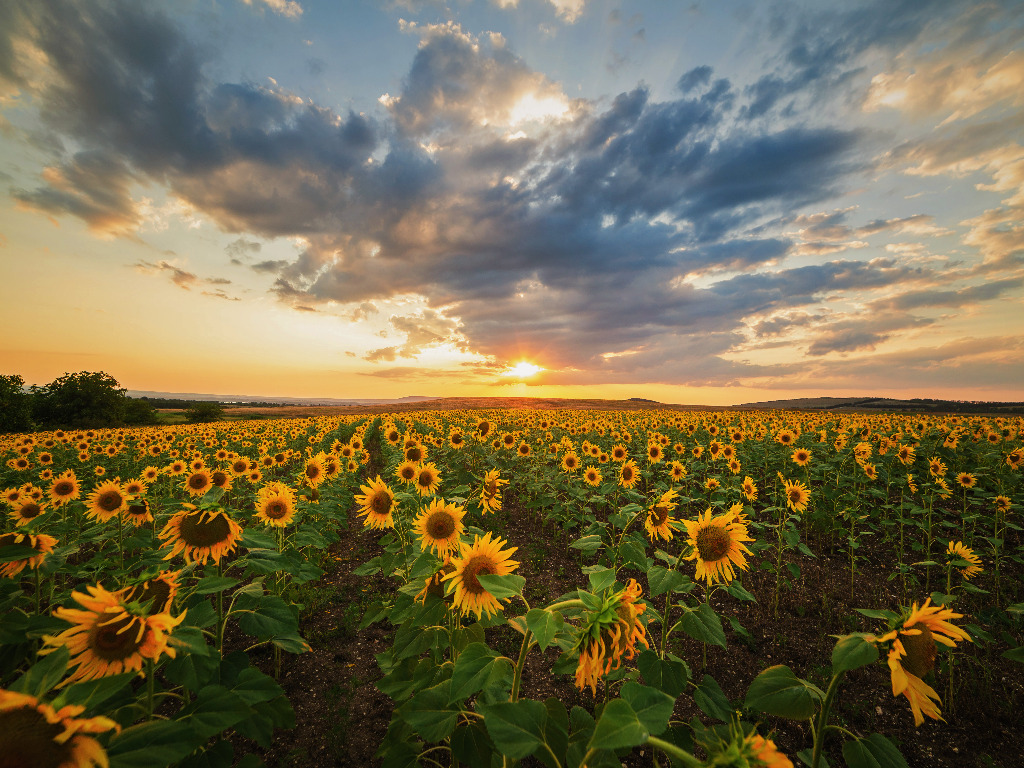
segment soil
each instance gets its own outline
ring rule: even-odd
[[[393,702],[373,685],[381,677],[374,656],[390,648],[394,630],[384,620],[362,630],[356,629],[375,591],[386,587],[375,577],[354,576],[352,570],[379,552],[379,533],[363,529],[352,511],[348,532],[330,549],[333,564],[317,586],[326,603],[304,613],[301,630],[312,652],[285,658],[279,680],[295,710],[296,728],[278,732],[269,751],[241,738],[235,739],[236,755],[258,752],[269,766],[380,766],[375,754],[384,739],[392,713]],[[728,648],[707,646],[706,667],[702,668],[703,645],[681,634],[673,635],[671,649],[689,663],[694,679],[710,673],[733,704],[741,703],[752,680],[763,668],[782,663],[824,689],[836,634],[882,631],[883,622],[862,617],[854,608],[898,608],[904,599],[900,579],[892,579],[892,558],[866,536],[852,582],[846,553],[826,540],[809,540],[816,557],[797,556],[801,576],[780,591],[777,618],[772,608],[775,574],[755,567],[742,574],[742,582],[758,601],[742,602],[720,593],[711,602],[726,626]],[[1024,667],[1001,656],[1008,644],[999,641],[958,646],[951,697],[946,674],[935,685],[942,697],[945,722],[929,720],[916,729],[907,699],[893,696],[885,659],[849,673],[841,686],[833,722],[862,735],[881,732],[898,746],[911,768],[1011,768],[1024,765],[1020,742],[1024,727]],[[527,579],[527,596],[533,606],[588,584],[573,549],[538,528],[539,522],[513,509],[500,514],[493,528],[518,548],[519,574]],[[570,708],[576,703],[592,711],[594,697],[576,689],[571,676],[551,673],[558,652],[551,647],[543,654],[535,648],[526,659],[521,697],[542,700],[553,695]],[[812,745],[808,724],[765,716],[761,733],[774,729],[774,742],[799,765],[795,754]],[[510,627],[488,630],[488,643],[505,653],[518,650],[519,640]],[[971,613],[993,602],[990,594],[959,602],[957,609],[968,615],[957,624],[987,623]],[[709,721],[685,693],[677,701],[675,719]],[[1021,600],[1021,572],[1003,571],[1004,590],[1015,590],[1012,599]],[[622,762],[626,766],[652,766],[650,750],[636,750]],[[832,767],[844,765],[838,737],[831,738],[825,754]],[[749,642],[728,628],[727,616],[735,617],[750,635]],[[1008,547],[1024,546],[1021,535],[1011,531]],[[623,571],[621,578],[634,576],[649,593],[643,574]],[[909,598],[919,600],[928,594],[922,585]],[[992,635],[1013,627],[988,625]],[[270,670],[270,656],[255,661]],[[1021,644],[1019,625],[1013,639]],[[542,765],[528,758],[522,765]],[[755,560],[768,561],[767,552]]]

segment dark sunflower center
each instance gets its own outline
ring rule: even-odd
[[[434,475],[429,471],[423,471],[418,474],[417,482],[420,487],[426,488],[431,486],[434,481]]]
[[[147,614],[151,615],[165,611],[169,606],[171,597],[170,586],[164,581],[160,579],[154,579],[142,583],[132,588],[125,598],[126,602],[137,602],[143,605],[149,604]]]
[[[497,480],[488,480],[484,487],[484,493],[489,497],[494,497],[496,494],[498,489]]]
[[[101,625],[94,626],[90,634],[89,645],[94,655],[106,661],[114,661],[127,659],[140,647],[141,643],[138,631],[141,620],[136,617],[126,614]]]
[[[800,489],[796,488],[790,490],[788,495],[789,501],[793,504],[799,504],[802,499],[802,493]]]
[[[464,567],[462,574],[462,580],[464,587],[469,594],[478,595],[487,592],[478,580],[477,576],[481,574],[493,575],[497,573],[494,562],[488,555],[482,554],[478,554],[471,557]]]
[[[443,510],[434,512],[428,517],[425,527],[427,534],[434,539],[447,539],[452,536],[456,528],[456,522],[452,515]]]
[[[417,447],[413,447],[406,450],[406,459],[410,461],[416,462],[421,460],[422,456],[422,450]]]
[[[194,547],[208,547],[225,542],[230,538],[231,530],[228,519],[224,515],[219,513],[212,517],[203,518],[203,512],[195,512],[184,516],[180,524],[180,537],[188,545]]]
[[[272,519],[281,519],[287,514],[287,507],[281,500],[276,500],[269,503],[265,509],[265,515]]]
[[[458,445],[462,443],[463,439],[461,435],[453,435],[451,438],[451,443],[454,445]]]
[[[393,430],[388,433],[387,438],[389,442],[396,442],[400,436],[398,432]]]
[[[900,660],[901,666],[908,672],[922,679],[934,668],[937,654],[937,647],[931,632],[926,625],[918,624],[913,627],[920,630],[920,634],[912,635],[901,635],[900,639],[907,655]]]
[[[109,490],[98,496],[97,505],[106,512],[114,512],[122,506],[123,501],[121,494],[115,490]]]
[[[410,480],[414,478],[416,474],[415,467],[405,467],[402,471],[402,478],[406,480]]]
[[[63,729],[60,725],[48,723],[44,715],[33,707],[26,706],[0,712],[0,765],[4,768],[56,768],[60,766],[72,764],[72,750],[71,741],[59,744],[53,740],[62,733]]]
[[[374,494],[370,501],[369,505],[373,512],[379,515],[385,515],[390,512],[392,504],[392,499],[389,493],[382,490],[378,490]]]
[[[238,461],[232,464],[232,471],[240,474],[246,472],[248,468],[248,463],[244,461]]]
[[[220,487],[226,484],[228,477],[226,473],[221,471],[215,471],[212,476],[212,481],[214,485]]]
[[[669,511],[667,507],[658,505],[651,512],[651,520],[655,526],[662,526],[667,522],[669,515]]]
[[[129,505],[127,512],[127,516],[144,517],[147,515],[149,510],[148,506],[145,502],[141,504],[135,504]]]
[[[628,481],[632,480],[633,476],[633,472],[631,468],[624,467],[622,473],[622,477],[624,481]]]
[[[718,561],[727,555],[731,545],[731,539],[727,531],[722,526],[710,525],[702,529],[696,536],[696,544],[699,557],[706,562]]]
[[[22,519],[31,519],[36,517],[42,513],[42,508],[37,504],[33,502],[28,502],[20,508],[19,513]]]
[[[209,482],[209,478],[202,474],[197,473],[190,476],[188,483],[189,487],[195,490],[199,490],[205,488]]]
[[[316,479],[320,474],[320,470],[319,466],[315,464],[311,464],[306,467],[305,473],[308,479]]]
[[[490,432],[491,426],[489,422],[483,420],[478,427],[478,430],[481,436],[485,436]]]

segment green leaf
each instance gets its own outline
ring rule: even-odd
[[[746,601],[756,602],[756,597],[744,588],[738,579],[734,579],[726,588],[728,593],[735,598]]]
[[[544,728],[547,717],[547,711],[544,704],[538,701],[525,699],[515,702],[503,702],[479,707],[489,734],[500,753],[517,760],[532,754],[544,743]]]
[[[653,566],[648,570],[647,574],[650,591],[650,597],[655,597],[673,589],[681,583],[683,579],[683,575],[677,571],[668,569],[661,566]]]
[[[39,555],[39,552],[33,547],[21,544],[12,544],[8,545],[0,546],[0,563],[13,562],[27,559]]]
[[[638,657],[637,666],[647,684],[664,692],[673,697],[679,696],[686,688],[689,677],[689,671],[684,661],[669,659],[661,659],[655,651],[645,649]]]
[[[547,748],[538,750],[536,756],[550,768],[557,768],[565,763],[565,757],[569,742],[569,717],[564,704],[556,698],[551,697],[544,701],[547,717],[544,728],[544,738]]]
[[[231,588],[235,586],[239,583],[238,579],[222,576],[211,575],[200,579],[193,591],[194,594],[200,595],[217,593]]]
[[[65,688],[53,702],[53,708],[58,709],[66,705],[77,705],[84,706],[87,713],[127,687],[138,676],[133,672],[121,674],[73,684]]]
[[[879,652],[875,644],[866,639],[872,636],[860,633],[856,633],[840,637],[834,647],[832,654],[832,662],[833,674],[845,672],[871,664],[879,658]]]
[[[633,710],[641,724],[653,735],[658,735],[664,732],[667,726],[675,704],[675,698],[655,688],[630,681],[624,684],[620,691],[621,698],[627,702]]]
[[[558,612],[540,608],[530,610],[526,615],[526,623],[536,639],[539,647],[543,650],[552,643],[555,636],[564,625],[564,617]]]
[[[499,654],[483,643],[477,642],[469,645],[459,655],[451,678],[450,703],[460,701],[485,688],[496,672],[507,672],[511,667],[505,659],[498,660]]]
[[[695,609],[686,608],[681,620],[681,627],[690,636],[705,643],[726,647],[726,637],[720,619],[715,611],[707,603],[702,603]]]
[[[40,698],[58,684],[66,671],[70,656],[69,649],[65,646],[60,646],[53,651],[39,660],[10,688],[14,691]]]
[[[450,735],[456,726],[459,709],[450,705],[450,681],[446,681],[436,686],[420,691],[401,707],[401,716],[411,726],[428,742],[438,742]]]
[[[627,701],[620,699],[613,699],[605,707],[596,725],[588,746],[592,749],[609,749],[630,748],[646,742],[649,733]]]
[[[250,716],[251,710],[237,694],[221,685],[207,685],[198,692],[196,701],[182,712],[182,716],[198,737],[200,743],[236,725]]]
[[[588,574],[591,591],[595,593],[601,592],[614,584],[616,577],[616,573],[614,570],[602,567],[597,567]]]
[[[885,737],[879,734],[872,734],[866,738],[848,740],[843,746],[843,756],[849,768],[908,768],[906,761],[896,747]]]
[[[182,624],[175,628],[172,634],[168,636],[168,644],[174,648],[191,654],[208,655],[210,650],[206,637],[199,628]]]
[[[873,609],[863,609],[855,608],[854,610],[868,618],[879,619],[883,619],[891,621],[895,621],[898,617],[898,615],[890,611]]]
[[[623,560],[625,565],[631,565],[637,569],[644,572],[648,571],[648,560],[645,547],[642,543],[630,537],[621,544],[618,551]]]
[[[808,719],[816,710],[816,703],[824,698],[823,692],[815,686],[796,676],[788,666],[776,665],[766,669],[755,678],[747,692],[745,703],[748,708],[796,720]]]
[[[694,700],[700,710],[710,717],[726,722],[730,721],[733,715],[733,709],[728,699],[718,684],[711,676],[706,674],[694,693]]]
[[[489,766],[491,762],[491,757],[494,751],[494,746],[487,734],[485,727],[480,723],[458,726],[452,735],[451,742],[452,756],[461,763],[468,766]]]
[[[602,539],[600,535],[592,534],[581,538],[571,544],[571,548],[579,549],[585,552],[592,552],[598,550],[602,545]]]
[[[1002,655],[1002,657],[1021,663],[1024,663],[1024,646],[1018,646],[1018,647],[1005,651]]]
[[[154,721],[129,727],[112,738],[106,750],[110,763],[110,768],[163,768],[176,764],[194,750],[199,744],[192,729],[186,723],[175,721]]]
[[[526,581],[524,577],[514,574],[503,575],[481,574],[476,577],[484,589],[497,599],[503,599],[513,597],[521,594]]]

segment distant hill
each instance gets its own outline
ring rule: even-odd
[[[153,400],[173,400],[195,402],[217,402],[227,405],[257,403],[265,404],[270,403],[295,406],[347,406],[400,404],[426,401],[436,399],[428,396],[408,396],[390,399],[370,398],[355,398],[351,399],[323,398],[273,397],[262,395],[228,395],[201,393],[178,393],[132,390],[127,390],[126,395],[133,398],[145,398]]]
[[[1024,402],[973,401],[946,400],[926,398],[900,399],[873,397],[815,397],[756,402],[734,406],[741,409],[755,409],[853,411],[882,411],[926,413],[1024,414]]]

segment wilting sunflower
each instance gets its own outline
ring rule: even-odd
[[[678,520],[669,515],[678,505],[674,500],[678,493],[671,489],[661,495],[659,499],[653,503],[646,516],[645,527],[648,535],[652,542],[659,538],[668,541],[672,540],[674,532],[678,527]]]
[[[167,634],[184,619],[184,613],[175,619],[168,613],[162,613],[135,615],[123,600],[123,593],[112,593],[98,585],[86,587],[87,593],[73,592],[72,597],[84,610],[59,607],[54,612],[55,617],[71,623],[72,627],[54,636],[44,636],[45,643],[49,648],[41,652],[46,653],[66,645],[71,655],[69,666],[75,670],[62,684],[92,680],[125,672],[140,672],[146,659],[156,661],[163,653],[174,659],[176,651],[167,644]]]
[[[618,484],[625,488],[633,488],[639,479],[639,473],[637,465],[635,461],[631,459],[623,463],[619,471]]]
[[[911,445],[904,445],[900,444],[897,454],[898,459],[903,465],[908,466],[914,463],[915,459],[915,448]]]
[[[806,510],[810,497],[809,489],[800,481],[794,481],[786,480],[784,483],[784,495],[786,499],[787,507],[801,513]]]
[[[46,513],[48,510],[45,504],[34,500],[30,497],[21,500],[14,505],[9,513],[9,516],[16,526],[26,525],[30,523],[38,517]]]
[[[80,489],[75,475],[73,471],[69,469],[55,478],[49,490],[49,496],[53,504],[58,507],[78,498],[80,494]]]
[[[396,477],[404,483],[409,484],[415,482],[418,471],[418,466],[415,462],[409,461],[403,461],[398,467],[395,472]]]
[[[393,513],[395,508],[394,499],[394,493],[381,479],[379,475],[370,484],[359,486],[364,494],[355,496],[355,501],[360,505],[359,516],[365,517],[364,526],[374,529],[382,530],[394,527]]]
[[[52,552],[54,547],[57,543],[57,539],[44,534],[26,534],[14,532],[0,534],[0,547],[18,545],[30,547],[39,554],[29,555],[22,559],[0,563],[0,577],[13,578],[26,568],[33,570],[37,569]]]
[[[946,465],[938,456],[933,456],[928,460],[929,472],[933,477],[940,477],[944,475],[947,469]]]
[[[99,484],[90,495],[88,499],[89,508],[87,515],[102,523],[115,517],[126,509],[128,500],[121,485],[115,479]]]
[[[507,542],[499,538],[492,539],[489,531],[482,537],[476,536],[472,545],[460,542],[460,555],[452,558],[451,563],[456,569],[444,577],[443,581],[451,581],[454,585],[454,606],[466,615],[472,612],[480,619],[484,615],[490,616],[501,610],[501,603],[482,586],[477,578],[480,574],[493,575],[509,575],[518,567],[519,562],[508,559],[518,548],[501,549]]]
[[[730,511],[712,518],[712,508],[708,508],[696,521],[682,520],[687,530],[692,551],[685,559],[690,560],[697,560],[695,578],[705,580],[709,586],[715,582],[730,583],[735,577],[734,565],[741,570],[746,570],[747,562],[744,553],[752,554],[742,542],[754,541],[748,534],[747,527]]]
[[[948,560],[960,560],[965,561],[969,565],[958,569],[965,580],[970,578],[982,572],[981,561],[971,548],[966,547],[962,542],[956,542],[950,541],[946,551]]]
[[[295,496],[293,490],[282,483],[271,483],[259,490],[255,503],[256,518],[267,525],[278,527],[284,527],[290,524],[294,520],[295,512]]]
[[[502,507],[501,486],[508,484],[508,480],[500,478],[500,471],[496,469],[487,472],[483,480],[480,497],[482,511],[485,515],[488,511],[499,511]]]
[[[145,611],[149,615],[169,612],[178,591],[178,578],[181,571],[165,571],[153,578],[124,588],[120,591],[123,603],[138,603]]]
[[[940,696],[922,679],[934,669],[937,653],[937,642],[954,648],[957,640],[971,641],[970,636],[963,630],[950,623],[950,619],[962,619],[962,615],[940,606],[931,606],[929,597],[919,609],[915,602],[907,615],[903,616],[901,626],[880,637],[874,638],[877,642],[892,641],[888,659],[894,696],[904,695],[910,703],[916,727],[924,723],[924,715],[941,721]]]
[[[187,478],[182,487],[188,492],[190,496],[197,497],[202,496],[213,487],[212,476],[204,469],[200,469],[191,473]]]
[[[218,564],[223,556],[235,550],[242,534],[242,528],[222,509],[198,509],[190,504],[185,504],[184,509],[173,515],[159,534],[159,538],[166,540],[173,545],[171,551],[163,559],[168,560],[182,553],[187,563],[198,562],[205,565],[210,558]]]
[[[460,539],[465,529],[462,520],[466,513],[463,507],[434,498],[413,522],[413,529],[421,536],[421,550],[431,549],[440,559],[447,560],[459,550]]]
[[[113,730],[120,732],[120,726],[108,717],[77,718],[86,708],[80,705],[68,705],[57,710],[29,695],[0,689],[0,758],[3,766],[46,766],[54,768],[91,768],[95,766],[105,768],[109,762],[106,752],[96,739],[85,735]]]
[[[738,746],[738,751],[741,759],[745,760],[745,764],[765,768],[793,768],[794,764],[785,754],[779,751],[774,742],[759,735],[755,732],[750,732]],[[744,764],[737,761],[732,764]]]
[[[589,485],[594,487],[599,486],[603,478],[601,472],[595,467],[590,467],[585,470],[583,477],[585,482]]]
[[[642,589],[633,578],[629,584],[620,590],[611,592],[604,598],[599,608],[585,615],[574,650],[579,653],[579,660],[575,675],[575,683],[581,691],[589,685],[595,697],[598,682],[602,676],[621,666],[623,657],[630,660],[637,654],[637,643],[649,648],[646,633],[646,628],[639,618],[647,606],[639,600]]]
[[[418,467],[416,477],[414,481],[414,487],[421,496],[431,495],[435,493],[441,481],[440,475],[435,464],[431,462]]]

